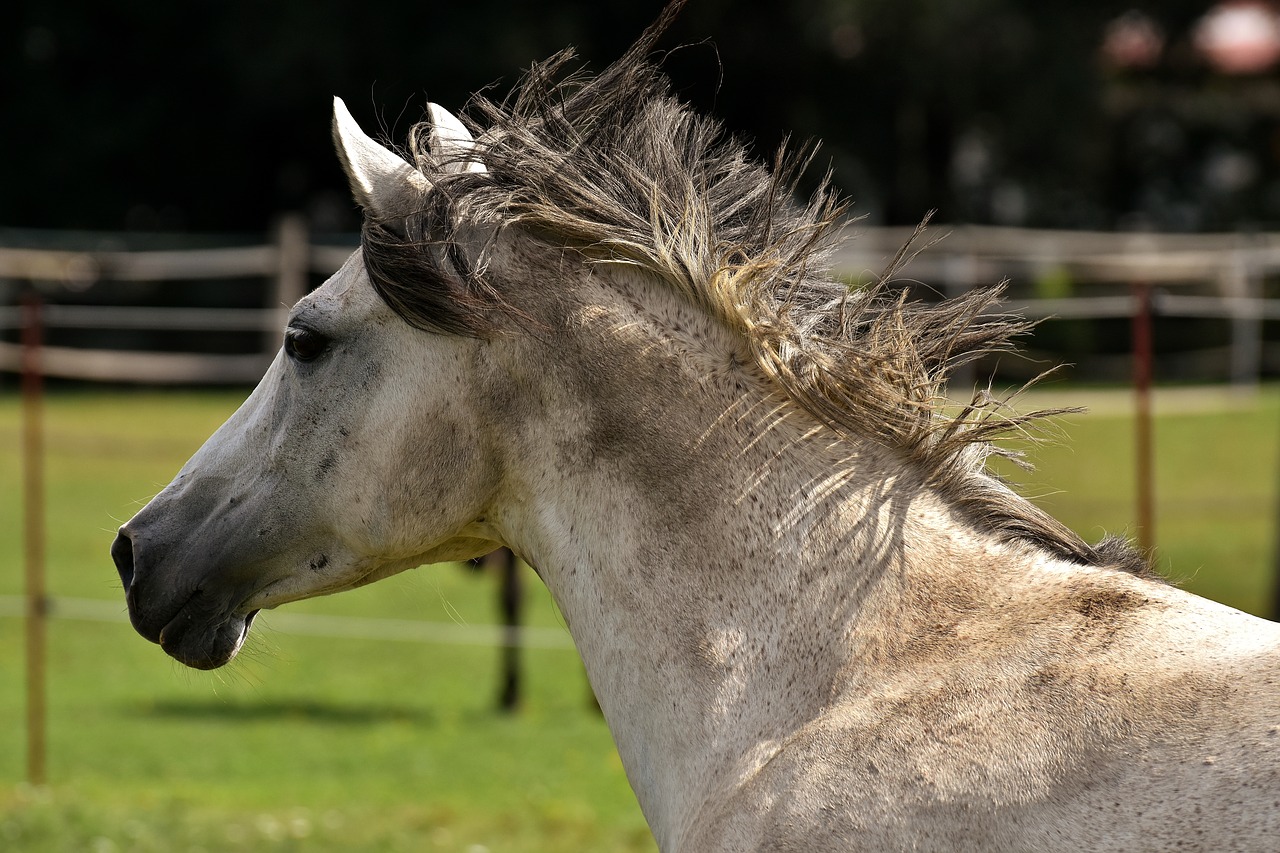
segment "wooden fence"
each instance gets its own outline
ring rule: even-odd
[[[1280,234],[1169,235],[1039,231],[978,227],[931,228],[899,274],[951,295],[978,284],[1009,280],[1016,286],[1055,274],[1078,284],[1111,283],[1120,286],[1103,293],[1054,298],[1024,298],[1029,288],[1017,286],[1007,308],[1033,318],[1124,318],[1136,315],[1132,284],[1156,286],[1151,305],[1156,316],[1222,318],[1230,324],[1229,379],[1242,385],[1256,382],[1263,365],[1262,322],[1280,318],[1280,301],[1264,299],[1264,281],[1280,272]],[[312,244],[303,219],[286,218],[270,243],[258,246],[170,251],[64,251],[0,245],[0,280],[70,285],[79,290],[112,282],[179,282],[197,279],[256,279],[264,282],[261,308],[200,308],[46,305],[42,320],[48,328],[260,331],[260,349],[238,354],[158,353],[51,346],[44,349],[41,370],[50,377],[157,384],[252,383],[260,377],[278,346],[287,308],[306,292],[310,276],[333,273],[351,252],[350,246]],[[850,238],[835,258],[836,272],[853,280],[872,280],[912,235],[912,229],[863,228],[853,223]],[[22,361],[19,345],[0,340],[0,371],[17,372]],[[21,326],[20,308],[0,306],[0,331]]]
[[[101,283],[255,279],[265,282],[260,308],[205,308],[48,305],[0,306],[0,332],[23,329],[26,345],[0,340],[0,371],[22,372],[28,399],[26,406],[26,573],[28,778],[38,785],[44,780],[44,632],[52,604],[43,582],[43,479],[40,469],[39,380],[45,376],[147,384],[252,383],[259,378],[277,349],[288,308],[307,291],[311,275],[330,275],[349,257],[351,247],[312,244],[301,218],[284,220],[272,243],[260,246],[174,251],[64,251],[0,245],[0,284],[17,282],[14,292],[45,283],[78,291]],[[1036,288],[1020,287],[1006,307],[1032,318],[1130,318],[1134,325],[1138,424],[1139,535],[1151,545],[1149,403],[1151,315],[1216,318],[1230,321],[1230,380],[1243,386],[1256,383],[1263,367],[1263,321],[1280,318],[1280,300],[1265,299],[1265,283],[1280,271],[1280,234],[1178,236],[1051,232],[959,227],[912,259],[896,273],[951,295],[991,281],[1034,282],[1055,275],[1075,283],[1109,283],[1122,286],[1105,293],[1053,298],[1023,298]],[[329,634],[354,631],[397,639],[493,643],[503,648],[502,706],[513,707],[519,698],[517,647],[534,639],[530,629],[519,629],[519,593],[512,559],[504,554],[501,599],[506,623],[499,634],[487,628],[482,638],[418,623],[392,626],[384,620],[300,622],[299,630]],[[258,350],[239,354],[137,352],[41,345],[37,338],[41,325],[52,329],[219,330],[260,333]],[[912,230],[859,228],[834,261],[837,273],[853,280],[874,280],[911,236]],[[0,599],[0,616],[18,612],[16,600]],[[77,619],[70,601],[58,601],[62,614]],[[98,619],[102,604],[79,609]],[[559,634],[543,640],[555,646],[567,643]],[[112,618],[119,618],[119,603],[111,603]]]
[[[42,350],[42,371],[48,376],[96,381],[118,381],[154,384],[254,383],[261,376],[278,346],[289,307],[306,292],[311,274],[327,275],[337,270],[353,250],[348,246],[311,244],[305,223],[299,216],[283,219],[272,243],[260,246],[160,251],[69,251],[0,245],[0,279],[70,285],[79,291],[106,282],[177,282],[199,279],[257,279],[264,282],[262,308],[206,308],[45,305],[41,320],[48,329],[68,328],[256,331],[263,333],[260,351],[240,354],[162,353],[47,346]],[[17,372],[21,363],[20,346],[0,340],[0,371]],[[21,325],[21,310],[15,307],[0,307],[0,330]]]
[[[1263,322],[1280,318],[1280,300],[1266,299],[1265,283],[1280,273],[1280,233],[1162,234],[1045,231],[983,227],[964,227],[942,232],[946,236],[914,256],[901,275],[928,284],[951,296],[975,285],[1005,280],[1013,283],[1015,295],[1035,289],[1022,286],[1052,276],[1107,293],[1049,298],[1016,297],[1006,302],[1006,309],[1034,319],[1138,318],[1146,299],[1152,315],[1159,317],[1216,318],[1229,322],[1230,338],[1227,379],[1244,387],[1256,383],[1263,369]],[[836,267],[845,275],[872,274],[912,236],[913,228],[859,229],[854,225],[855,234],[837,258]]]

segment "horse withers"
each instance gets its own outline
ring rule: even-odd
[[[791,168],[763,169],[713,123],[678,104],[648,57],[657,29],[595,79],[561,75],[567,54],[535,67],[507,102],[473,101],[468,126],[435,105],[410,142],[412,163],[366,136],[336,101],[335,143],[365,217],[362,246],[336,275],[291,310],[282,350],[253,394],[150,504],[122,527],[112,548],[135,628],[185,665],[218,668],[236,655],[258,610],[355,587],[425,563],[469,559],[506,545],[536,566],[564,615],[645,814],[663,851],[828,850],[1275,850],[1280,844],[1280,637],[1277,626],[1183,592],[1147,574],[1144,560],[1118,541],[1089,545],[984,470],[1001,431],[1025,423],[982,395],[958,414],[939,405],[948,371],[976,355],[1004,347],[1023,323],[984,311],[998,294],[986,289],[934,306],[897,298],[884,283],[855,293],[828,274],[825,259],[839,238],[840,205],[826,189],[797,204]]]

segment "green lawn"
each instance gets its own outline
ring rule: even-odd
[[[296,636],[273,630],[270,612],[255,624],[255,638],[230,667],[206,675],[180,667],[121,622],[52,621],[49,645],[49,788],[34,792],[22,786],[24,759],[21,620],[0,619],[0,851],[431,850],[482,851],[653,850],[602,718],[590,708],[587,683],[572,649],[526,649],[526,707],[515,717],[493,711],[498,675],[494,648]],[[139,508],[237,405],[242,393],[61,393],[47,401],[48,578],[52,595],[109,600],[124,614],[119,584],[107,553],[115,526]],[[419,569],[351,593],[292,605],[288,611],[479,624],[493,622],[493,581],[451,565]],[[0,596],[22,590],[17,400],[5,395],[0,406]],[[560,623],[545,591],[529,572],[530,623],[553,628]]]
[[[49,787],[35,791],[23,786],[22,620],[0,616],[0,851],[414,850],[497,851],[654,850],[601,718],[589,708],[586,681],[571,649],[526,649],[526,706],[514,717],[495,712],[496,651],[488,647],[297,636],[283,630],[286,612],[478,623],[492,622],[493,580],[449,566],[426,567],[342,596],[289,605],[281,614],[264,614],[245,653],[226,669],[203,674],[181,668],[119,621],[54,620],[50,635]],[[1269,608],[1280,425],[1280,394],[1269,389],[1252,398],[1170,397],[1157,426],[1160,566],[1189,588],[1257,613]],[[155,492],[240,401],[238,393],[62,392],[47,401],[48,575],[52,595],[108,601],[123,615],[122,597],[107,551],[115,527]],[[1097,393],[1098,413],[1068,418],[1060,425],[1067,441],[1034,450],[1038,469],[1023,489],[1090,538],[1126,529],[1134,518],[1131,425],[1122,398]],[[18,406],[11,393],[0,399],[0,597],[21,591]],[[530,622],[553,629],[560,622],[544,591],[529,574]],[[1048,391],[1023,406],[1052,405],[1059,396]]]
[[[1280,389],[1267,388],[1255,395],[1196,388],[1157,391],[1155,410],[1156,563],[1161,572],[1184,588],[1258,615],[1271,615],[1277,516],[1276,495],[1280,473]],[[1047,391],[1034,394],[1018,406],[1021,410],[1083,402],[1092,412],[1058,418],[1044,443],[1030,449],[1028,456],[1037,468],[1032,474],[1010,473],[1020,490],[1092,542],[1111,532],[1136,536],[1136,518],[1133,405],[1128,391],[1059,394]]]

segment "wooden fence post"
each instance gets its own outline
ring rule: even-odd
[[[950,299],[961,296],[970,290],[977,282],[977,261],[972,254],[945,255],[943,262],[943,290],[945,298]],[[960,402],[967,403],[974,395],[977,381],[976,366],[974,362],[968,361],[956,368],[948,379],[949,396]]]
[[[1252,305],[1252,299],[1258,295],[1259,282],[1243,252],[1237,252],[1223,269],[1220,286],[1224,296],[1230,300],[1231,350],[1230,363],[1231,381],[1233,389],[1241,391],[1255,391],[1260,380],[1263,344],[1262,339],[1262,316]]]
[[[290,214],[283,217],[277,226],[276,243],[278,253],[276,274],[267,307],[277,311],[278,321],[273,328],[267,331],[264,340],[264,353],[271,356],[279,349],[281,342],[281,333],[287,321],[288,313],[292,306],[309,291],[310,251],[308,227],[304,218],[298,214]]]
[[[1154,484],[1151,397],[1153,366],[1152,294],[1150,282],[1133,282],[1132,347],[1136,414],[1135,423],[1136,486],[1139,543],[1142,549],[1149,554],[1155,546]]]

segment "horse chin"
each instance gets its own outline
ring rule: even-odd
[[[243,645],[258,610],[254,610],[244,615],[233,615],[216,625],[200,625],[186,613],[180,613],[162,629],[159,639],[159,643],[163,651],[179,662],[194,669],[211,670],[225,665],[237,654]]]

